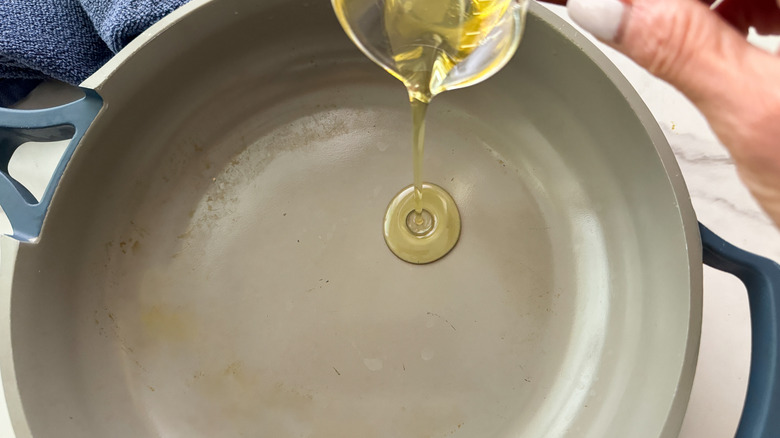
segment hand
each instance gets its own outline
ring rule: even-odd
[[[572,19],[601,40],[625,54],[653,74],[675,86],[695,104],[707,119],[716,134],[731,154],[743,181],[776,224],[780,227],[780,57],[750,45],[744,37],[751,25],[760,33],[780,33],[780,8],[775,0],[726,0],[714,10],[698,0],[595,0],[568,0],[567,9]]]

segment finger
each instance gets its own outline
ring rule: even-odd
[[[700,109],[723,144],[729,148],[744,181],[762,205],[780,226],[780,151],[777,140],[780,136],[780,91],[777,80],[780,76],[780,59],[750,45],[736,28],[727,23],[705,5],[695,0],[631,0],[628,4],[617,0],[569,0],[567,8],[572,19],[599,38],[625,54],[655,75],[676,87]]]
[[[745,35],[751,26],[755,27],[757,32],[761,34],[780,34],[780,0],[752,0],[747,4],[742,0],[723,0],[718,6],[714,8],[725,20],[729,22]],[[567,0],[539,0],[544,3],[562,5],[566,5]],[[704,4],[711,6],[718,0],[699,0]]]
[[[616,0],[569,0],[567,8],[572,19],[597,37],[619,50],[656,76],[670,83],[682,92],[702,111],[721,140],[734,153],[751,150],[752,144],[764,144],[766,139],[755,139],[757,134],[771,131],[780,139],[780,125],[776,120],[780,112],[780,89],[777,85],[777,79],[780,75],[780,59],[750,45],[738,31],[703,4],[695,0],[629,0],[629,4]]]
[[[750,56],[754,50],[737,30],[723,21],[705,5],[695,0],[633,0],[630,4],[615,0],[569,0],[567,9],[572,19],[600,39],[618,49],[655,75],[675,86],[697,104],[705,104],[709,101],[723,99],[725,91],[724,83],[739,84],[744,79],[736,76],[736,66],[745,65],[745,56]]]

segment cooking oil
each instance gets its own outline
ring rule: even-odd
[[[499,24],[506,24],[508,9],[518,5],[517,0],[332,0],[337,16],[349,35],[370,57],[403,83],[407,88],[411,106],[413,126],[413,184],[405,188],[391,200],[384,218],[384,235],[386,243],[393,253],[404,261],[417,264],[430,263],[446,255],[456,244],[460,236],[461,220],[455,201],[444,189],[431,183],[423,183],[422,172],[426,113],[428,105],[434,96],[448,89],[458,88],[479,82],[499,69],[513,53],[519,41],[522,20],[510,25],[508,32],[497,32]],[[359,24],[370,22],[362,18],[373,15],[382,16],[382,25],[377,29]],[[478,49],[483,51],[476,60],[468,58]],[[523,1],[522,18],[526,10]],[[377,8],[370,14],[365,12]]]
[[[496,34],[492,32],[505,16],[515,0],[385,0],[383,14],[386,38],[385,49],[395,64],[388,71],[406,85],[411,99],[427,103],[436,95],[446,90],[451,83],[450,72],[481,46],[490,48],[492,53],[479,53],[484,62],[471,62],[467,65],[472,71],[460,76],[470,76],[469,84],[479,82],[482,76],[494,74],[494,64],[505,64],[504,53],[509,46],[516,46],[515,39],[519,40],[519,34]],[[507,40],[505,44],[485,45],[488,37]],[[338,15],[340,4],[361,0],[333,0]]]

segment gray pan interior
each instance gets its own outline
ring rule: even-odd
[[[20,437],[50,438],[227,437],[676,437],[693,380],[701,317],[701,257],[695,218],[673,156],[646,108],[606,59],[556,16],[533,4],[525,36],[517,55],[503,71],[483,84],[438,96],[430,107],[424,179],[444,186],[457,201],[463,221],[462,239],[450,255],[432,265],[416,266],[399,261],[384,245],[381,224],[387,201],[411,180],[410,118],[404,87],[364,57],[344,35],[326,1],[195,1],[165,20],[87,82],[106,99],[106,106],[86,135],[62,179],[37,245],[3,243],[5,335],[13,355],[3,355],[3,377],[15,428]]]

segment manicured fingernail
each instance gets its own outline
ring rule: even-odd
[[[610,42],[614,42],[618,34],[623,18],[628,7],[627,5],[618,0],[569,0],[567,4],[567,9],[569,14],[573,21],[602,41]]]

